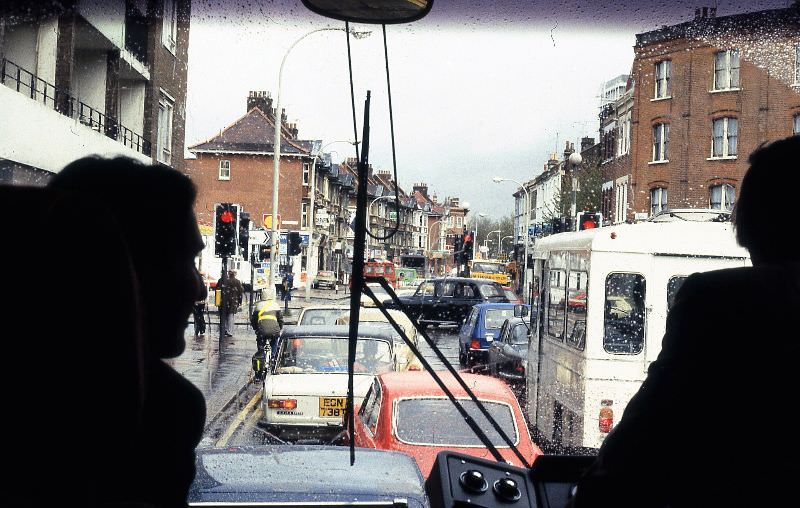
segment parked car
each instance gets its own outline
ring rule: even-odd
[[[459,332],[459,365],[464,366],[471,366],[477,363],[486,364],[488,359],[488,351],[493,341],[499,338],[501,328],[506,320],[514,317],[514,309],[519,305],[510,303],[487,303],[473,306],[469,316],[462,326]]]
[[[400,301],[406,306],[410,318],[418,320],[419,324],[424,327],[431,324],[436,325],[461,325],[473,306],[485,302],[500,302],[507,303],[508,299],[499,283],[485,279],[450,277],[445,277],[427,280],[421,283],[413,295],[406,297],[400,297]],[[396,307],[390,299],[384,303],[391,308]]]
[[[525,369],[527,362],[527,355],[531,331],[528,317],[522,318],[513,317],[506,320],[499,333],[499,338],[493,341],[489,347],[487,363],[490,373],[505,380],[509,383],[515,385],[524,383],[526,379],[525,374]]]
[[[422,365],[420,361],[397,332],[391,325],[388,320],[378,308],[361,308],[359,315],[359,324],[363,323],[369,326],[375,326],[386,330],[391,333],[394,339],[394,349],[396,360],[396,371],[413,370],[422,370]],[[410,319],[403,313],[397,310],[391,309],[386,310],[390,315],[404,331],[406,335],[416,347],[418,343],[418,336],[417,331]],[[348,312],[337,319],[336,324],[340,324],[347,325],[350,321],[350,316]]]
[[[491,454],[468,426],[454,405],[427,372],[384,373],[375,378],[368,393],[358,408],[355,420],[354,437],[356,446],[403,452],[413,456],[426,479],[440,451],[448,450],[491,459]],[[463,374],[463,379],[529,463],[543,453],[532,441],[519,404],[508,386],[500,380],[486,376]],[[443,381],[491,440],[506,461],[517,466],[523,465],[453,377],[447,373],[442,373]]]
[[[348,326],[342,325],[321,326],[305,325],[284,328],[281,334],[277,353],[263,384],[263,414],[260,425],[272,434],[281,439],[314,439],[325,443],[336,437],[342,430],[346,401],[348,377]],[[394,338],[388,330],[360,325],[354,369],[354,396],[359,402],[366,393],[375,374],[395,370]]]
[[[333,271],[322,270],[318,271],[313,282],[312,287],[318,289],[324,287],[329,289],[333,289],[337,286],[338,282],[336,275]]]
[[[386,451],[361,449],[357,450],[355,464],[350,464],[349,449],[342,447],[299,445],[278,445],[271,446],[200,449],[196,452],[196,474],[187,498],[190,505],[207,503],[215,506],[264,503],[276,506],[312,503],[316,506],[366,504],[391,506],[396,499],[406,499],[408,508],[425,508],[429,506],[424,488],[424,480],[414,459],[406,454]]]
[[[298,318],[297,323],[298,326],[305,325],[333,325],[340,316],[349,312],[349,306],[319,305],[317,306],[311,306],[303,308]]]

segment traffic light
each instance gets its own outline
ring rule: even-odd
[[[259,245],[258,256],[259,261],[263,262],[264,261],[270,260],[271,252],[271,245],[263,244]]]
[[[224,203],[215,205],[215,217],[214,221],[215,235],[215,255],[225,257],[236,255],[238,228],[238,216],[239,208],[237,204]]]
[[[250,220],[250,214],[241,210],[239,219],[238,232],[238,238],[239,252],[243,259],[248,259],[249,232]]]
[[[470,231],[464,235],[463,240],[463,250],[464,254],[463,259],[467,261],[473,259],[473,244],[474,232]]]
[[[462,263],[463,257],[464,235],[456,235],[454,242],[454,262],[458,264]]]
[[[582,212],[578,214],[577,222],[579,230],[593,229],[601,227],[602,223],[602,214],[593,212]]]
[[[288,233],[288,255],[291,256],[300,254],[302,251],[301,247],[302,239],[299,232],[294,231]]]

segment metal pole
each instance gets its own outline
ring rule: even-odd
[[[525,205],[526,209],[525,217],[524,238],[524,243],[525,247],[524,252],[523,276],[522,279],[524,286],[524,290],[523,301],[529,303],[529,287],[527,270],[528,258],[529,230],[529,223],[530,201],[529,192],[522,184],[521,187],[524,191],[526,196],[526,201]]]

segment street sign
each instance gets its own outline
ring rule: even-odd
[[[271,230],[272,228],[272,214],[266,214],[266,213],[262,215],[262,222],[265,228]],[[279,213],[277,216],[277,222],[276,229],[281,229],[281,216]]]

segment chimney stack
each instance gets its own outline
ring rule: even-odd
[[[413,192],[420,192],[424,197],[428,198],[428,187],[426,183],[422,182],[418,183],[413,184]]]
[[[258,108],[267,115],[270,115],[272,100],[270,92],[266,91],[250,91],[247,100],[247,112],[254,108]]]

